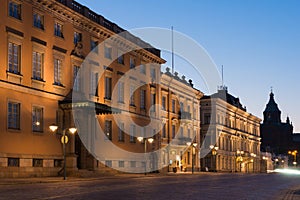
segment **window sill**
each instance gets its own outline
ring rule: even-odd
[[[60,94],[62,94],[62,96],[65,90],[65,86],[61,84],[60,85],[53,83],[54,92]]]
[[[10,83],[11,82],[18,84],[21,84],[23,77],[23,75],[18,72],[7,71],[6,74],[7,72],[7,79]]]
[[[31,80],[31,84],[33,88],[42,89],[40,90],[44,89],[45,83],[45,81],[41,79],[42,80],[40,80],[33,78]]]

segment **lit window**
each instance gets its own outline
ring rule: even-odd
[[[82,34],[77,32],[74,32],[74,41],[73,41],[75,45],[79,42],[83,41],[82,40]]]
[[[57,85],[62,86],[62,61],[59,59],[54,59],[54,84]]]
[[[33,23],[34,27],[38,28],[42,30],[44,30],[44,17],[41,15],[37,13],[36,12],[33,16]]]
[[[8,105],[8,128],[11,129],[20,129],[20,103],[13,102],[9,102]]]
[[[33,52],[32,57],[32,78],[36,80],[43,80],[43,73],[42,75],[43,67],[43,54],[38,52]]]
[[[33,107],[32,112],[32,128],[33,132],[43,132],[43,108],[39,107]]]
[[[118,85],[118,102],[124,103],[124,82],[119,82]]]
[[[112,88],[112,78],[108,77],[106,77],[105,80],[105,99],[111,100]]]
[[[13,43],[9,42],[8,51],[8,58],[9,72],[17,74],[20,74],[20,64],[21,46]]]
[[[79,73],[80,67],[78,66],[74,66],[73,69],[73,90],[76,91],[80,91],[80,71]]]
[[[135,67],[136,63],[135,65],[135,59],[131,57],[130,58],[130,69],[136,68]]]
[[[105,58],[112,59],[112,47],[110,47],[106,45],[104,45],[104,50]]]
[[[17,19],[21,20],[21,4],[19,4],[13,1],[10,1],[9,4],[9,16],[13,17]]]
[[[141,109],[145,109],[146,107],[146,90],[145,89],[141,89],[140,92],[140,107]]]
[[[54,27],[54,35],[59,37],[64,38],[63,33],[63,25],[57,22],[55,22]]]
[[[124,56],[123,52],[119,51],[118,52],[118,59],[117,60],[119,64],[124,64]]]

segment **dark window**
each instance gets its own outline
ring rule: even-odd
[[[32,130],[35,132],[43,132],[43,108],[34,106],[32,110]]]
[[[20,164],[19,158],[8,158],[8,167],[19,167],[19,162]]]
[[[106,120],[105,123],[105,131],[106,137],[110,140],[112,140],[112,121]]]
[[[104,50],[105,58],[112,59],[112,47],[110,47],[106,45],[104,45]]]
[[[10,1],[9,4],[9,16],[13,17],[17,19],[21,20],[21,4],[19,4],[13,1]]]
[[[112,78],[108,77],[106,77],[105,80],[105,99],[111,100],[112,90]]]
[[[33,159],[33,167],[43,167],[43,159]]]
[[[57,22],[55,22],[54,27],[54,35],[59,37],[64,38],[63,33],[63,25]]]
[[[8,128],[11,129],[20,129],[20,103],[10,102],[8,104]]]
[[[54,167],[62,167],[63,161],[64,160],[59,159],[55,159],[54,162]]]
[[[112,161],[110,160],[106,160],[105,163],[106,167],[112,167]]]
[[[37,13],[36,12],[33,16],[33,23],[34,27],[38,28],[42,30],[44,30],[44,16],[41,15]]]

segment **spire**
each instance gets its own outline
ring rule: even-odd
[[[271,124],[281,123],[281,112],[278,107],[277,103],[275,101],[274,97],[273,88],[271,88],[270,96],[269,101],[264,112],[264,123],[273,123]]]
[[[288,124],[290,124],[290,120],[288,115],[287,117],[286,122]]]

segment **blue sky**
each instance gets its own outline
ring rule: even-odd
[[[224,79],[230,93],[240,98],[242,104],[246,106],[248,111],[262,118],[262,113],[268,101],[271,85],[273,89],[275,98],[282,112],[282,118],[284,122],[288,114],[294,125],[295,132],[300,132],[300,107],[299,103],[300,95],[300,86],[299,82],[300,68],[300,1],[294,0],[283,1],[277,0],[184,0],[153,0],[149,1],[133,0],[128,1],[120,0],[109,1],[105,0],[77,0],[81,3],[125,29],[148,27],[170,28],[172,25],[176,31],[183,33],[194,39],[205,48],[221,72],[221,66],[224,65]],[[176,71],[182,72],[184,63],[176,59],[175,64]],[[164,54],[164,59],[171,63],[171,58],[170,54]],[[198,77],[187,76],[197,82]],[[204,87],[199,89],[205,92]],[[201,82],[197,85],[201,88]]]

